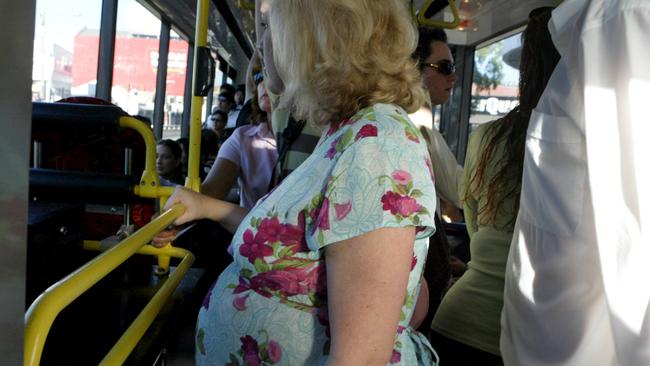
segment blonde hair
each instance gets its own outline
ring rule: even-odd
[[[376,103],[389,103],[399,105],[411,113],[416,111],[425,99],[419,73],[411,56],[417,45],[417,31],[412,21],[404,0],[271,0],[269,16],[276,67],[285,85],[280,106],[291,109],[297,118],[306,119],[317,125],[335,124],[353,115],[361,109]]]

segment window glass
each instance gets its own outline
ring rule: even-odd
[[[101,0],[37,0],[36,5],[32,83],[32,100],[51,102],[73,95],[80,96],[95,96],[99,40],[99,31],[101,15]]]
[[[130,114],[146,117],[151,120],[153,116],[159,43],[159,36],[161,25],[160,20],[135,0],[120,0],[118,4],[114,62],[111,95],[112,102]]]
[[[184,108],[183,102],[185,89],[188,51],[189,44],[179,36],[176,32],[172,30],[170,36],[170,41],[168,61],[168,66],[166,82],[166,91],[163,126],[163,138],[168,139],[176,139],[180,137],[181,131],[182,116]]]
[[[509,37],[480,48],[475,51],[470,120],[470,131],[472,131],[479,125],[502,117],[518,105],[518,91],[519,73],[518,68],[521,45],[521,32]]]

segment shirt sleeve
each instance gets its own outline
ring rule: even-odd
[[[460,193],[463,198],[463,211],[467,230],[470,237],[478,230],[478,201],[477,197],[467,194],[467,190],[471,180],[472,176],[476,170],[480,144],[486,125],[483,125],[478,128],[470,137],[467,148],[462,187],[460,187]]]
[[[307,227],[307,241],[310,248],[316,250],[330,244],[358,236],[380,228],[415,226],[418,240],[429,236],[435,231],[434,222],[436,199],[427,151],[423,143],[416,143],[406,140],[375,137],[361,139],[350,146],[342,153],[332,170],[329,180],[321,195],[312,199],[313,207],[309,214],[311,220]]]
[[[457,161],[453,153],[452,153],[443,137],[436,129],[431,130],[430,152],[435,181],[436,192],[444,199],[450,202],[456,207],[461,208],[462,206],[459,190],[464,175],[463,168]]]
[[[217,159],[224,159],[229,161],[235,164],[239,167],[241,167],[241,146],[242,132],[240,127],[234,131],[232,135],[226,139],[226,140],[220,148],[218,152]]]

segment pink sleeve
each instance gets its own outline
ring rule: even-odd
[[[240,167],[242,166],[241,157],[241,137],[242,139],[241,127],[232,132],[234,133],[223,143],[218,152],[217,159],[225,159],[235,164]]]

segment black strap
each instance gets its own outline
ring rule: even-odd
[[[293,144],[301,134],[303,129],[306,124],[304,120],[297,121],[293,118],[289,117],[288,123],[281,135],[277,136],[278,154],[278,159],[274,165],[268,191],[271,191],[281,180],[281,171],[288,152]]]

